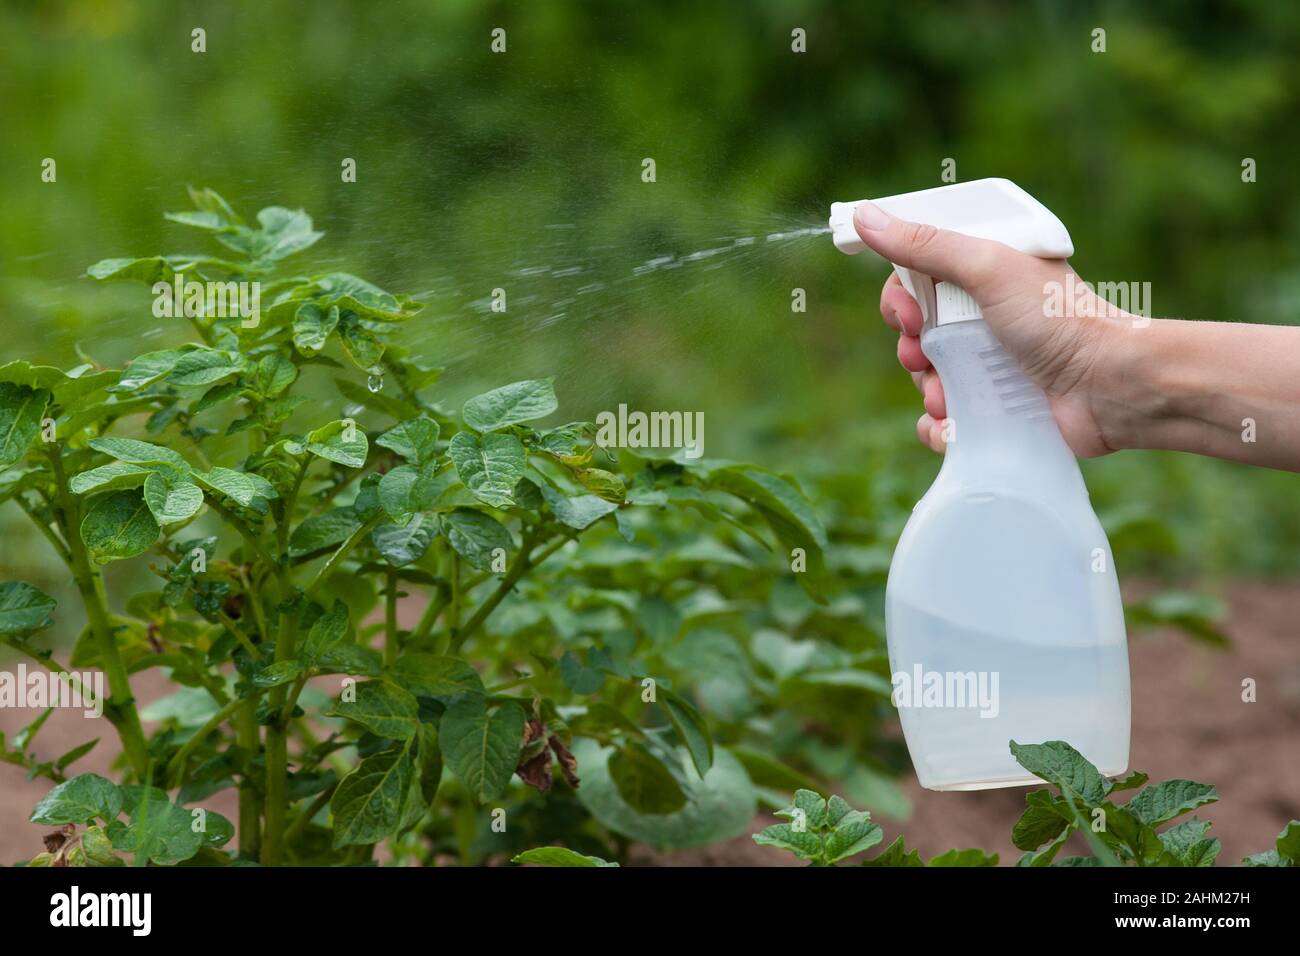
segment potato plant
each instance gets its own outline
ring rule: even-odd
[[[850,591],[826,604],[828,534],[794,481],[757,466],[656,457],[597,448],[590,422],[542,425],[559,407],[552,380],[515,381],[447,410],[436,399],[440,370],[415,360],[398,335],[423,305],[347,273],[293,274],[284,261],[320,240],[307,213],[271,206],[249,224],[212,190],[190,191],[195,208],[167,217],[209,235],[222,252],[108,259],[89,268],[91,279],[142,283],[192,330],[193,342],[137,355],[119,370],[88,362],[70,370],[15,361],[0,367],[0,500],[14,501],[70,572],[87,621],[64,663],[41,635],[58,618],[77,619],[29,582],[0,582],[0,641],[57,673],[102,669],[109,689],[104,713],[121,745],[115,781],[70,769],[95,742],[51,760],[36,755],[40,721],[0,747],[2,759],[54,784],[31,818],[58,829],[35,864],[356,864],[382,860],[470,863],[556,841],[604,855],[624,854],[631,839],[662,846],[693,846],[744,832],[760,798],[811,779],[781,760],[798,714],[842,693],[868,697],[860,727],[824,745],[821,766],[831,767],[887,708],[888,683],[879,636],[856,627],[844,642],[766,635],[751,649],[741,639],[756,629],[825,611],[831,633],[863,609]],[[146,734],[132,678],[159,667],[179,689],[143,711],[158,727]],[[191,282],[243,296],[257,282],[261,311],[243,315],[186,292]],[[104,567],[129,562],[112,582],[154,581],[138,593],[109,593]],[[236,820],[206,809],[211,796],[236,791]]]
[[[1031,791],[1026,796],[1027,808],[1012,829],[1012,843],[1025,852],[1016,865],[1023,867],[1132,866],[1145,867],[1204,867],[1214,865],[1222,848],[1219,840],[1208,836],[1211,824],[1196,817],[1165,827],[1176,819],[1219,798],[1215,787],[1180,778],[1148,785],[1148,774],[1135,771],[1121,780],[1107,779],[1073,747],[1061,741],[1025,745],[1010,742],[1011,751],[1022,767],[1057,788]],[[785,850],[815,866],[832,866],[859,855],[882,841],[884,832],[867,811],[855,810],[842,798],[800,789],[795,793],[793,805],[776,813],[790,822],[770,826],[752,837],[756,843]],[[1300,821],[1291,820],[1278,836],[1273,849],[1244,858],[1243,865],[1255,867],[1290,867],[1300,865]],[[925,862],[898,837],[885,851],[857,863],[863,866],[926,866]],[[950,850],[930,860],[928,866],[988,866],[997,864],[998,857],[976,849]],[[1070,837],[1078,832],[1084,836],[1093,855],[1058,857]],[[1127,800],[1117,800],[1115,794],[1136,790]],[[525,855],[521,862],[543,862]]]

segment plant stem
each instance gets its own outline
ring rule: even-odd
[[[296,477],[288,495],[284,502],[281,518],[277,525],[277,549],[282,557],[287,556],[290,524],[293,518],[299,493],[307,472],[309,460],[304,460],[300,465]]]
[[[262,656],[260,652],[243,633],[239,631],[234,621],[223,611],[217,611],[217,617],[226,629],[241,645],[248,654],[256,660],[260,660]],[[255,600],[251,596],[249,600]]]
[[[53,657],[51,652],[42,652],[28,646],[25,642],[15,641],[5,645],[20,652],[53,673],[66,677],[69,683],[81,696],[83,700],[88,699],[84,686],[77,675],[61,665]],[[43,653],[50,656],[42,656]]]
[[[459,554],[453,550],[450,554],[450,567],[448,577],[450,581],[450,602],[448,612],[448,627],[451,634],[455,635],[459,628],[461,613],[461,590]]]
[[[337,783],[329,787],[316,797],[314,801],[296,818],[286,831],[285,836],[285,844],[291,844],[296,837],[311,821],[322,808],[328,804],[337,787]]]
[[[105,714],[118,732],[128,762],[138,778],[146,782],[149,765],[148,750],[126,670],[119,653],[108,609],[101,575],[91,565],[86,548],[79,534],[80,519],[79,502],[70,494],[60,451],[51,444],[48,452],[56,483],[56,512],[60,517],[61,529],[69,551],[71,571],[86,610],[88,620],[109,685],[110,695],[105,707]]]
[[[332,573],[339,567],[349,554],[381,521],[385,516],[382,509],[365,522],[344,541],[321,568],[307,589],[306,594],[309,599],[314,599],[320,588]]]
[[[250,527],[224,504],[212,497],[208,497],[205,502],[241,535],[247,547],[265,562],[270,568],[275,569],[279,567],[279,563],[259,542],[256,535]]]
[[[396,569],[390,567],[386,573],[385,639],[384,650],[384,661],[386,665],[391,665],[397,658],[399,649],[398,642],[397,602],[398,596],[398,583]]]
[[[37,515],[31,506],[22,495],[17,495],[13,498],[19,506],[29,517],[50,543],[56,552],[66,564],[71,565],[72,559],[71,554],[66,544],[52,528]]]
[[[272,690],[271,698],[272,712],[278,716],[266,727],[266,743],[265,824],[260,860],[265,865],[278,865],[282,859],[284,844],[284,834],[288,804],[287,793],[288,760],[287,745],[287,722],[283,720],[282,709],[287,698],[287,689],[282,685]],[[292,660],[295,653],[296,629],[296,614],[282,610],[277,634],[275,662]]]
[[[261,802],[258,795],[258,786],[246,771],[241,778],[239,786],[239,839],[240,855],[248,859],[257,859],[260,850]],[[238,745],[245,753],[245,758],[248,764],[252,763],[260,748],[260,732],[256,719],[256,699],[244,701],[244,707],[237,713],[236,732]]]
[[[231,701],[221,708],[207,721],[200,728],[176,753],[168,764],[165,777],[169,787],[178,787],[182,785],[186,762],[195,749],[200,745],[205,737],[238,712],[245,703],[255,699],[263,690],[256,690],[251,698],[238,698]]]
[[[463,628],[451,630],[450,653],[457,653],[471,635],[477,631],[487,618],[513,589],[520,579],[530,570],[546,560],[574,536],[564,535],[541,550],[535,558],[529,556],[533,544],[532,535],[528,534],[525,538],[521,552],[507,572],[494,592],[486,598]]]

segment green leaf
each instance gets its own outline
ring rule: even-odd
[[[602,671],[585,665],[579,656],[572,651],[565,651],[559,662],[559,671],[562,679],[567,687],[576,694],[589,695],[597,692],[603,687],[606,677]]]
[[[418,466],[433,462],[437,457],[436,447],[440,432],[439,424],[428,417],[420,417],[402,422],[385,432],[376,439],[376,444],[394,451],[412,464]]]
[[[116,392],[135,391],[169,375],[188,350],[180,349],[169,349],[145,353],[132,360],[122,372],[116,385],[109,390]]]
[[[387,676],[413,694],[419,697],[429,697],[445,701],[464,694],[483,695],[484,687],[481,678],[470,664],[458,658],[419,653],[408,653],[398,658],[389,668]]]
[[[924,864],[916,850],[906,851],[903,837],[899,835],[889,847],[873,858],[863,861],[860,865],[870,867],[897,867],[910,868],[923,867]]]
[[[828,811],[827,800],[812,790],[800,789],[795,792],[792,806],[775,812],[776,816],[788,819],[795,823],[798,830],[802,821],[802,828],[811,831],[821,830],[827,825]]]
[[[257,474],[239,471],[217,466],[206,472],[194,471],[190,477],[201,486],[230,498],[245,507],[251,506],[257,497],[269,499],[279,498],[278,493],[271,483]]]
[[[513,504],[512,490],[524,474],[526,456],[522,443],[512,434],[489,433],[479,437],[467,432],[459,432],[451,438],[449,453],[462,483],[479,500],[494,507],[503,508]]]
[[[116,492],[97,498],[86,513],[80,527],[80,534],[93,559],[100,564],[132,557],[149,550],[157,540],[160,530],[140,490]]]
[[[1075,832],[1075,828],[1067,823],[1066,827],[1047,843],[1037,849],[1023,854],[1016,864],[1017,868],[1042,868],[1052,866],[1057,855],[1071,835]],[[1097,839],[1094,834],[1092,838]]]
[[[630,742],[609,755],[607,766],[608,772],[624,802],[639,814],[662,815],[674,813],[686,806],[687,798],[681,787],[666,766],[640,743]]]
[[[563,847],[542,847],[525,851],[511,858],[513,863],[549,867],[618,867],[620,864],[608,862],[598,857],[584,855]]]
[[[279,353],[271,353],[264,356],[258,361],[252,377],[253,385],[257,392],[265,398],[273,398],[283,393],[298,377],[298,368],[290,359]]]
[[[583,530],[599,519],[617,510],[619,505],[594,495],[586,495],[569,497],[544,483],[539,483],[538,487],[555,516],[561,523],[578,530]]]
[[[747,832],[756,810],[755,792],[740,763],[724,748],[716,748],[713,768],[701,779],[683,752],[682,787],[687,796],[687,805],[676,813],[659,815],[639,813],[622,798],[608,771],[609,750],[590,738],[576,737],[571,750],[582,773],[582,785],[577,791],[578,800],[598,822],[623,835],[661,849],[677,849],[706,845],[735,837]]]
[[[1105,816],[1105,834],[1112,839],[1108,842],[1119,841],[1135,859],[1143,865],[1154,864],[1164,850],[1153,827],[1145,823],[1126,808],[1117,807],[1108,801],[1102,804]],[[1086,836],[1098,839],[1094,833],[1080,824],[1080,828]],[[1099,856],[1103,856],[1095,846],[1093,851]]]
[[[162,526],[187,520],[197,513],[203,503],[203,492],[198,486],[187,480],[175,481],[171,480],[160,473],[155,472],[146,479],[143,490],[144,499],[156,522]]]
[[[339,545],[353,534],[363,524],[353,507],[340,507],[306,519],[290,534],[289,551],[291,557],[299,557]]]
[[[1280,857],[1295,864],[1300,863],[1300,821],[1291,820],[1279,834],[1276,840],[1276,848]]]
[[[870,815],[865,811],[851,810],[838,819],[833,830],[825,839],[825,858],[827,863],[832,864],[860,853],[883,841],[883,828],[870,821]]]
[[[141,487],[149,476],[156,474],[156,468],[115,461],[75,475],[69,480],[69,489],[75,494],[99,493]]]
[[[1232,640],[1217,624],[1227,615],[1227,605],[1217,597],[1192,592],[1164,591],[1153,595],[1142,601],[1125,605],[1125,618],[1131,629],[1167,626],[1177,627],[1193,638],[1215,647],[1229,647]]]
[[[706,775],[712,765],[713,757],[713,742],[705,722],[695,707],[677,693],[664,687],[657,687],[658,704],[668,713],[674,728],[691,757],[693,764],[701,776]]]
[[[231,821],[222,815],[213,811],[205,811],[203,818],[204,828],[201,832],[203,846],[215,849],[219,849],[235,837],[235,829]]]
[[[256,673],[251,679],[251,683],[257,688],[271,688],[291,683],[301,675],[303,668],[298,660],[284,660],[272,663]]]
[[[439,727],[440,746],[447,764],[479,803],[494,800],[503,795],[514,771],[521,751],[525,717],[522,708],[513,703],[505,703],[489,712],[486,699],[479,696],[467,696],[452,703],[442,717]]]
[[[1110,793],[1118,792],[1131,789],[1135,789],[1145,784],[1149,778],[1147,774],[1136,770],[1123,779],[1111,781]]]
[[[308,248],[317,242],[325,234],[312,230],[312,218],[303,209],[291,210],[277,205],[260,210],[256,215],[262,231],[254,234],[253,256],[260,259],[276,261]]]
[[[170,281],[174,275],[174,271],[163,256],[154,256],[145,258],[114,258],[102,260],[87,268],[87,276],[102,281],[138,281],[150,284],[160,281]]]
[[[1038,790],[1026,795],[1027,808],[1012,829],[1012,842],[1018,849],[1033,850],[1045,843],[1058,837],[1068,825],[1070,814],[1064,803],[1053,796],[1050,791]]]
[[[123,806],[123,797],[117,785],[98,775],[91,773],[82,773],[55,787],[35,807],[29,819],[32,823],[56,826],[70,823],[85,824],[96,818],[111,821],[117,818]]]
[[[1163,848],[1181,867],[1212,867],[1222,847],[1219,840],[1206,837],[1210,826],[1209,822],[1193,818],[1168,829],[1158,835]]]
[[[1218,801],[1216,787],[1183,779],[1175,779],[1148,786],[1135,795],[1123,808],[1145,824],[1154,827],[1203,805]]]
[[[355,685],[355,701],[338,701],[330,712],[332,716],[344,717],[361,725],[380,737],[402,740],[408,740],[414,736],[419,724],[417,703],[414,697],[400,687],[382,680],[365,682]]]
[[[180,387],[208,386],[240,373],[243,369],[239,354],[208,348],[197,348],[183,354],[175,363],[167,377],[167,383]]]
[[[437,524],[429,515],[417,513],[404,525],[388,523],[376,526],[371,535],[372,543],[389,564],[395,567],[402,567],[420,559],[426,552],[436,534]]]
[[[998,854],[987,855],[982,849],[953,849],[931,859],[928,865],[932,867],[989,867],[996,866],[998,859]]]
[[[329,335],[337,328],[340,316],[337,306],[324,309],[314,301],[303,302],[295,314],[293,322],[293,339],[295,347],[301,353],[309,356],[323,349],[327,343]]]
[[[1090,807],[1101,803],[1109,792],[1110,784],[1085,757],[1067,743],[1059,741],[1022,745],[1012,741],[1009,747],[1017,762],[1028,771],[1050,783],[1068,789],[1081,796]]]
[[[514,549],[514,543],[508,529],[488,514],[469,508],[457,508],[442,517],[444,533],[453,549],[473,567],[481,571],[491,571],[495,550],[502,549],[507,555]]]
[[[764,518],[787,553],[784,558],[788,566],[789,552],[796,548],[802,549],[807,559],[807,571],[795,576],[802,587],[816,595],[816,581],[824,572],[824,551],[827,546],[827,538],[823,525],[810,504],[792,480],[754,466],[734,465],[714,469],[708,473],[707,486],[734,495],[747,503]]]
[[[22,637],[50,626],[54,622],[51,614],[58,602],[32,585],[19,581],[0,582],[0,637]]]
[[[373,375],[380,368],[385,350],[384,343],[362,326],[356,314],[350,311],[344,311],[341,315],[339,330],[339,339],[347,358],[359,369]]]
[[[90,865],[98,867],[125,866],[124,861],[113,853],[112,844],[104,828],[97,826],[87,827],[82,835],[81,844]]]
[[[753,836],[753,841],[760,846],[769,846],[789,851],[801,859],[813,862],[821,862],[824,852],[822,837],[818,834],[808,830],[796,830],[792,824],[775,824],[767,827]]]
[[[24,457],[36,436],[40,431],[45,409],[51,397],[51,393],[44,389],[36,389],[8,382],[0,382],[0,470],[7,468]]]
[[[298,656],[305,668],[313,668],[333,648],[347,641],[349,626],[349,610],[343,602],[336,599],[330,610],[316,619],[298,650]]]
[[[55,766],[60,770],[64,769],[81,758],[85,756],[96,747],[100,739],[97,737],[87,742],[77,746],[66,752],[55,761]]]
[[[402,745],[368,756],[341,781],[330,802],[331,812],[334,818],[334,847],[375,843],[396,833],[405,816],[414,776],[414,766],[408,745]]]
[[[306,435],[306,448],[311,453],[336,463],[349,467],[359,468],[364,466],[368,452],[368,441],[364,432],[350,418],[334,421]]]
[[[477,396],[468,400],[463,407],[463,419],[468,426],[480,432],[492,432],[510,425],[531,421],[547,416],[558,408],[558,401],[555,395],[552,379],[516,382]]]
[[[317,277],[315,281],[320,290],[322,301],[337,303],[342,310],[351,312],[367,321],[384,322],[405,321],[418,310],[419,304],[409,300],[403,301],[365,280],[350,274],[338,272]]]
[[[574,470],[574,475],[585,488],[596,496],[612,503],[621,504],[626,500],[626,486],[624,481],[620,476],[598,468],[579,468]]]
[[[425,807],[432,807],[440,786],[443,770],[443,761],[438,739],[436,726],[422,722],[418,729],[418,782]]]
[[[401,465],[385,473],[380,480],[377,493],[379,502],[389,516],[395,519],[400,519],[408,515],[423,511],[431,507],[438,492],[438,483],[430,468],[421,469],[413,465]]]
[[[184,457],[169,448],[134,439],[113,437],[92,438],[88,443],[90,447],[122,462],[139,465],[165,465],[177,470],[182,474],[189,474],[191,469]]]
[[[138,862],[145,860],[161,865],[174,865],[191,858],[203,847],[204,835],[194,830],[192,812],[167,800],[166,795],[154,788],[142,792],[134,806],[127,800],[130,823],[111,822],[107,831],[115,849],[135,854]]]

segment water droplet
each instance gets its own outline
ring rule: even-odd
[[[373,373],[369,375],[367,382],[367,388],[372,393],[377,393],[382,390],[384,383],[384,377],[382,373],[375,374]]]

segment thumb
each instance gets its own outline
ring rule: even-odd
[[[1014,252],[1011,248],[991,240],[979,239],[926,224],[897,219],[872,203],[863,201],[855,210],[853,219],[856,232],[867,246],[894,264],[923,273],[939,280],[956,283],[971,293],[998,270]]]

